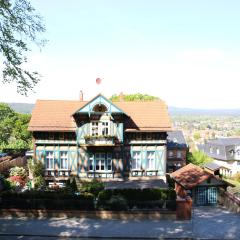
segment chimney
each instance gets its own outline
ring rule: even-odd
[[[124,100],[124,96],[123,92],[120,92],[119,97],[120,102],[123,102]]]
[[[80,90],[79,97],[79,101],[83,101],[83,92],[84,91]]]

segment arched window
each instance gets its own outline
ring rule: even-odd
[[[96,112],[106,112],[108,110],[106,106],[102,104],[97,104],[93,107],[93,111]]]

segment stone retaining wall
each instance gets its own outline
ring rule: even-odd
[[[59,217],[70,218],[74,217],[83,218],[89,218],[110,219],[133,220],[141,220],[145,219],[156,220],[164,219],[171,220],[176,220],[176,211],[152,210],[146,210],[138,211],[140,210],[128,211],[79,211],[75,210],[71,211],[55,210],[36,210],[28,209],[30,210],[14,209],[0,209],[0,217],[18,217],[41,218]]]
[[[220,205],[224,205],[227,209],[233,212],[240,213],[240,201],[237,197],[230,193],[222,189],[219,189],[219,194],[218,201]]]

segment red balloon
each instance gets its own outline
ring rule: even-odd
[[[96,81],[97,84],[100,84],[102,80],[100,79],[102,78],[97,78]]]

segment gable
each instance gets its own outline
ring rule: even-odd
[[[87,103],[82,107],[75,112],[74,114],[79,113],[86,113],[90,115],[92,113],[96,113],[96,107],[98,106],[100,107],[101,105],[104,110],[104,112],[112,114],[115,113],[121,114],[125,114],[126,116],[126,113],[118,107],[105,97],[102,95],[100,94],[98,95]]]

